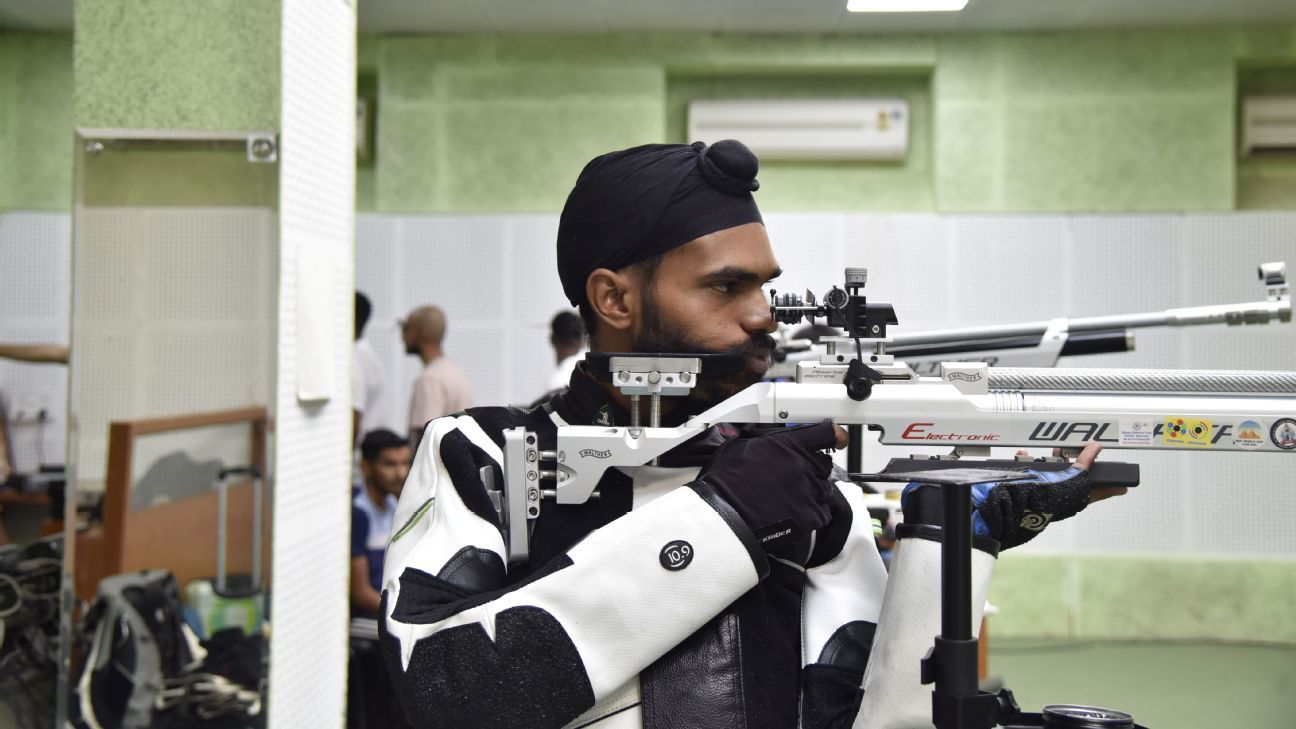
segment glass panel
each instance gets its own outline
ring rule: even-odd
[[[270,474],[266,423],[272,421],[275,389],[278,241],[276,140],[273,134],[221,133],[178,135],[146,132],[84,130],[77,135],[77,171],[73,228],[68,460],[69,496],[65,510],[67,631],[91,652],[72,661],[64,649],[71,691],[82,696],[66,709],[75,717],[87,706],[117,723],[121,709],[87,702],[83,688],[101,677],[81,669],[94,653],[96,626],[79,623],[95,597],[119,595],[131,589],[118,574],[157,569],[173,576],[187,612],[174,604],[177,622],[186,615],[200,637],[230,625],[259,636],[268,586]]]

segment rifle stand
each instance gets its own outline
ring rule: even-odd
[[[932,694],[932,723],[936,729],[1036,729],[1043,726],[1052,729],[1147,729],[1122,712],[1080,705],[1050,705],[1040,714],[1022,712],[1010,690],[1005,688],[995,694],[979,691],[977,661],[978,641],[972,634],[972,548],[971,489],[974,484],[988,482],[1008,482],[1031,477],[1018,472],[971,468],[950,468],[932,471],[891,471],[889,466],[882,474],[869,474],[869,480],[917,482],[941,487],[941,632],[921,664],[921,682],[935,685]]]
[[[977,665],[978,639],[972,635],[972,585],[971,556],[972,542],[971,507],[971,487],[974,482],[942,483],[943,535],[941,547],[941,634],[936,637],[934,645],[922,662],[921,677],[924,684],[933,683],[932,701],[934,726],[938,729],[991,729],[997,725],[999,697],[979,690]]]

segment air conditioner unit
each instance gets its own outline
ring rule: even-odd
[[[1250,96],[1244,98],[1242,104],[1242,153],[1247,156],[1296,155],[1296,95]]]
[[[803,160],[902,160],[907,152],[909,118],[907,101],[899,99],[833,99],[827,100],[696,100],[688,104],[688,140],[712,143],[724,139],[736,139],[746,144],[762,159]]]

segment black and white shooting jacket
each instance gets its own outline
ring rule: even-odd
[[[529,563],[508,565],[499,521],[483,481],[483,465],[501,474],[503,431],[520,425],[537,432],[541,449],[555,449],[557,427],[566,424],[627,424],[629,415],[579,370],[568,391],[531,410],[488,407],[434,420],[427,426],[397,509],[385,562],[381,627],[383,652],[404,709],[416,726],[453,729],[593,727],[599,729],[784,729],[852,726],[860,707],[862,680],[887,581],[859,486],[836,483],[830,525],[804,541],[795,558],[768,557],[730,506],[693,479],[711,451],[725,438],[742,436],[735,428],[718,427],[662,459],[671,466],[610,469],[599,483],[600,497],[577,506],[545,502],[534,525]],[[675,413],[670,425],[692,413]]]

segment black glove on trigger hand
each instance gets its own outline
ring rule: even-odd
[[[831,457],[819,451],[835,446],[836,438],[832,422],[825,421],[818,424],[788,429],[756,437],[733,440],[720,447],[698,478],[733,508],[753,532],[766,552],[795,541],[828,523],[831,486],[827,479],[832,467]]]

